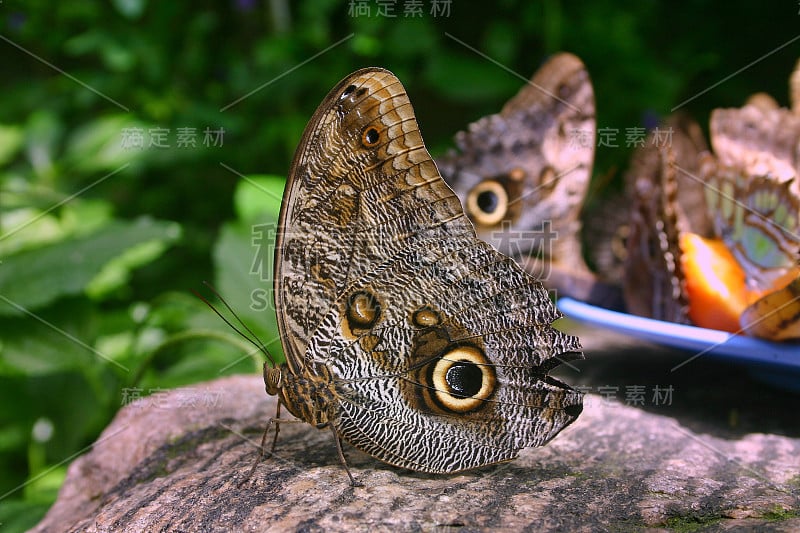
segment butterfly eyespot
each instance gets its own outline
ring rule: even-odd
[[[550,166],[546,166],[541,172],[539,176],[539,186],[543,192],[552,192],[558,182],[558,177],[554,169]]]
[[[345,314],[350,330],[369,329],[377,323],[381,314],[381,308],[380,304],[372,293],[365,291],[359,291],[354,293],[349,297]]]
[[[437,326],[441,323],[441,316],[437,311],[429,307],[425,306],[415,311],[412,316],[412,323],[416,326],[421,328]]]
[[[356,89],[356,85],[348,85],[350,86],[346,87],[342,93],[341,98],[343,99],[347,97]]]
[[[485,180],[474,187],[469,193],[467,199],[467,211],[470,216],[477,224],[485,226],[491,226],[497,224],[505,218],[508,210],[508,194],[502,184],[494,180]]]
[[[430,377],[430,385],[434,392],[432,399],[442,408],[451,412],[464,413],[476,410],[486,404],[486,400],[492,396],[496,388],[496,376],[494,367],[481,350],[473,346],[458,346],[444,353],[432,366]]]
[[[369,127],[365,129],[362,135],[362,145],[366,147],[373,147],[379,143],[380,137],[379,131],[374,127]]]
[[[510,171],[508,175],[510,180],[516,182],[522,182],[526,176],[526,172],[522,168],[516,167]]]

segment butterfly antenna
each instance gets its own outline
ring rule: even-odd
[[[234,324],[217,309],[209,300],[193,289],[190,290],[194,294],[210,308],[229,326],[236,332],[263,353],[267,358],[272,366],[276,366],[275,360],[265,345],[259,340],[257,336],[242,320],[217,290],[209,283],[205,281],[202,283],[207,286],[212,292],[223,304],[237,321],[241,328]]]

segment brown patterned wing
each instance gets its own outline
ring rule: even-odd
[[[678,323],[688,323],[688,303],[681,263],[680,235],[681,231],[678,204],[679,191],[674,151],[668,146],[650,148],[641,153],[630,171],[626,190],[632,207],[627,238],[627,255],[625,259],[623,291],[628,312],[641,316]]]
[[[309,338],[343,290],[384,260],[402,251],[419,228],[447,223],[441,232],[454,235],[470,235],[473,231],[452,191],[440,180],[428,180],[426,176],[437,176],[436,167],[427,155],[409,102],[401,83],[388,71],[367,68],[344,80],[322,102],[306,128],[295,157],[285,189],[276,248],[276,306],[289,364],[296,370],[305,353]]]
[[[721,166],[741,169],[749,175],[757,175],[770,176],[782,182],[792,179],[798,173],[798,158],[800,147],[800,115],[795,114],[784,108],[774,109],[766,109],[752,105],[746,105],[742,108],[724,109],[715,109],[712,113],[710,121],[711,143],[718,161]],[[792,189],[795,194],[800,194],[800,189],[796,182]]]
[[[745,309],[740,318],[740,323],[744,332],[749,335],[780,341],[793,340],[800,340],[800,275],[784,287],[764,296]]]
[[[451,472],[511,459],[524,447],[544,444],[579,415],[583,395],[546,375],[560,361],[581,357],[579,341],[550,327],[559,315],[542,286],[507,258],[477,239],[455,196],[441,178],[422,141],[411,105],[400,82],[388,71],[372,68],[353,73],[332,90],[307,126],[287,183],[276,255],[276,300],[282,336],[292,369],[331,377],[338,403],[331,422],[339,435],[360,449],[388,463],[427,472]]]
[[[455,136],[456,148],[437,161],[442,174],[460,198],[470,219],[475,223],[478,236],[514,258],[532,254],[541,256],[555,267],[578,273],[588,273],[582,258],[579,240],[580,228],[579,215],[591,176],[595,142],[595,108],[593,88],[587,71],[581,60],[572,54],[560,53],[550,59],[503,109],[500,113],[483,118]]]

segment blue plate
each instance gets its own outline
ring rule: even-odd
[[[695,352],[695,356],[709,355],[751,365],[754,374],[775,385],[794,390],[800,390],[800,343],[777,343],[720,331],[656,320],[605,309],[568,298],[562,298],[558,300],[558,308],[569,318],[637,338],[660,344]]]

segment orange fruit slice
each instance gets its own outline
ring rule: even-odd
[[[689,303],[688,316],[696,326],[731,332],[740,332],[739,316],[755,297],[748,292],[745,281],[745,273],[723,242],[717,239],[707,239],[689,232],[681,234],[680,245],[682,252],[681,262],[686,282],[686,290]]]

